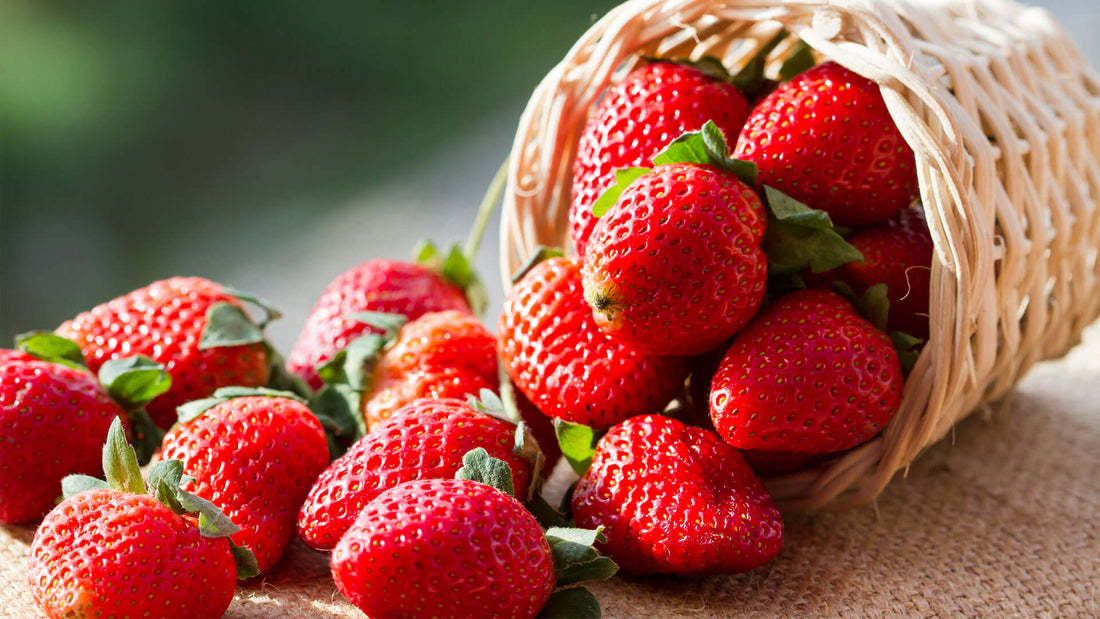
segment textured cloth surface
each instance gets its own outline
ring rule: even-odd
[[[784,548],[774,562],[747,574],[690,581],[665,578],[615,578],[612,582],[590,585],[602,603],[605,617],[861,616],[872,617],[954,616],[1100,617],[1100,517],[1100,324],[1086,332],[1085,342],[1062,360],[1038,365],[1020,384],[1010,400],[995,410],[977,412],[957,426],[954,433],[921,456],[904,476],[898,475],[874,504],[848,512],[804,514],[787,518]],[[267,578],[242,586],[226,617],[363,617],[335,589],[328,571],[328,557],[297,544]],[[28,527],[5,527],[0,536],[0,617],[39,617],[26,583],[26,552],[34,531]]]

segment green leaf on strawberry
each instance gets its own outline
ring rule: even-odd
[[[236,305],[224,301],[213,304],[209,307],[206,314],[206,324],[201,334],[198,349],[203,350],[219,347],[228,347],[265,342],[261,328],[249,318],[245,311]]]
[[[463,465],[455,474],[455,479],[463,479],[483,483],[514,497],[515,495],[511,470],[507,463],[491,456],[484,448],[478,447],[465,454],[462,459]]]
[[[340,317],[347,320],[354,320],[374,327],[382,331],[382,337],[387,339],[395,337],[403,326],[408,322],[408,318],[401,314],[370,311],[360,311]]]
[[[913,368],[919,356],[921,350],[921,346],[925,340],[900,331],[891,331],[888,334],[898,355],[902,368],[903,374],[908,375]]]
[[[103,450],[103,470],[109,487],[116,490],[138,494],[145,494],[145,487],[134,448],[128,443],[120,420],[116,418],[111,424]]]
[[[644,167],[629,167],[615,170],[615,183],[610,186],[593,204],[592,213],[595,217],[599,217],[606,213],[615,203],[626,188],[638,178],[650,171],[652,168]]]
[[[578,475],[583,475],[590,465],[600,435],[591,427],[581,424],[569,422],[561,419],[554,419],[554,426],[563,456]]]
[[[863,260],[863,255],[837,232],[826,212],[808,207],[773,187],[765,186],[764,191],[769,209],[769,221],[764,244],[769,263],[769,272],[796,273],[807,268],[816,273],[833,269],[847,262]]]
[[[471,256],[466,255],[458,244],[452,244],[445,255],[438,247],[429,241],[421,241],[414,250],[414,262],[437,272],[446,280],[464,291],[471,309],[475,315],[481,315],[488,306],[487,292],[471,261]]]
[[[255,323],[258,328],[262,330],[271,322],[282,317],[282,313],[270,302],[258,296],[226,286],[222,286],[222,291],[238,299],[249,303],[259,308],[264,316],[259,321]]]
[[[88,371],[80,346],[71,340],[47,331],[33,331],[16,335],[15,340],[16,349],[27,353],[37,358],[48,362],[59,363],[78,370]]]
[[[654,165],[665,165],[675,163],[691,163],[716,166],[733,174],[751,187],[756,187],[756,164],[731,158],[727,142],[719,127],[709,119],[699,131],[687,132],[674,140],[663,150],[652,158]]]
[[[541,619],[599,619],[602,615],[602,611],[598,601],[593,593],[582,587],[574,587],[557,590],[553,593],[538,616]]]
[[[238,546],[230,539],[230,548],[236,564],[238,580],[246,580],[256,576],[259,572],[259,568],[257,559],[253,552],[246,547]]]
[[[110,396],[127,410],[133,410],[141,407],[170,389],[172,381],[163,365],[143,356],[135,356],[127,358],[107,361],[100,368],[98,375],[99,382],[107,389]]]
[[[613,560],[600,554],[594,545],[597,541],[607,541],[602,533],[603,527],[595,529],[565,528],[554,527],[547,530],[546,536],[550,546],[558,577],[557,586],[564,586],[588,580],[603,580],[611,577],[618,571],[618,567]]]
[[[110,487],[105,481],[88,475],[80,474],[71,474],[62,479],[62,497],[67,498],[88,490],[105,489]]]

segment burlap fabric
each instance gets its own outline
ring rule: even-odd
[[[959,423],[952,437],[931,448],[870,505],[846,512],[789,515],[783,550],[773,562],[748,574],[691,581],[664,578],[630,579],[621,577],[593,587],[608,617],[864,616],[869,617],[1096,617],[1100,614],[1100,380],[1100,324],[1087,331],[1084,343],[1060,361],[1040,364],[1019,384],[1010,401]],[[327,556],[296,545],[275,571],[259,582],[242,586],[226,617],[363,617],[336,591],[328,571]],[[26,582],[26,554],[34,529],[8,527],[0,535],[0,617],[37,617]]]

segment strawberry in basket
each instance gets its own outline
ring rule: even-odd
[[[714,121],[728,140],[733,140],[741,130],[749,111],[748,100],[737,87],[727,81],[729,77],[718,62],[704,62],[695,65],[661,61],[634,70],[623,80],[609,89],[590,118],[581,137],[575,162],[571,207],[569,212],[570,234],[579,254],[584,255],[595,221],[591,211],[595,202],[606,189],[615,184],[616,169],[652,165],[651,158],[675,138],[685,132],[698,130],[708,121]]]

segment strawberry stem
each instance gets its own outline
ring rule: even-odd
[[[509,160],[507,157],[496,172],[480,205],[475,220],[463,249],[463,254],[469,261],[473,260],[495,208],[500,201],[506,183]]]

